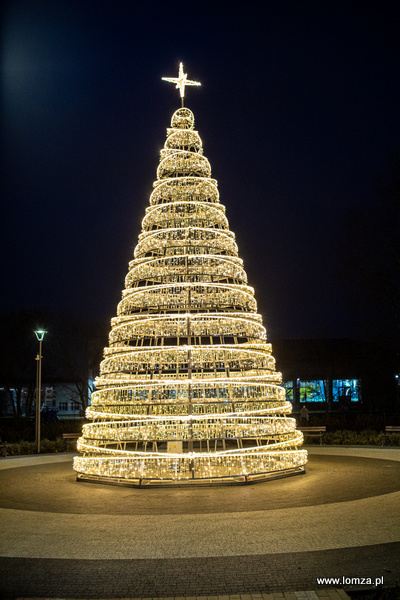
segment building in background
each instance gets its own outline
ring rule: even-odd
[[[85,407],[77,390],[75,385],[67,382],[47,384],[45,381],[42,387],[41,406],[42,418],[53,419],[74,419],[83,418],[85,411]],[[32,396],[32,386],[25,386],[20,392],[17,389],[0,387],[0,404],[2,417],[12,417],[15,415],[17,402],[20,402],[20,411],[22,417],[35,417],[35,402],[34,387]],[[93,386],[93,380],[89,379],[87,383],[87,388],[88,405],[90,405]],[[21,397],[17,398],[19,393]]]

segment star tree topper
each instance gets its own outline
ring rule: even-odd
[[[179,66],[179,72],[177,78],[173,78],[163,77],[162,80],[176,84],[176,88],[180,90],[180,95],[182,102],[182,107],[184,106],[184,102],[185,88],[186,85],[199,86],[202,84],[200,82],[192,81],[187,79],[187,74],[184,74],[183,69],[183,63],[181,62]]]

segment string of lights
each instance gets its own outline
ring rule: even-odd
[[[304,472],[308,453],[301,448],[303,438],[290,414],[292,406],[287,402],[261,317],[258,313],[253,288],[249,286],[235,240],[219,198],[216,180],[211,179],[211,166],[203,154],[202,141],[194,127],[194,115],[188,108],[182,107],[173,114],[150,198],[133,258],[130,263],[116,317],[112,319],[108,346],[105,350],[91,405],[85,413],[90,422],[84,426],[77,447],[81,454],[73,460],[78,480],[96,481],[137,486],[255,482]],[[183,101],[185,85],[196,84],[187,80],[181,64],[180,78],[165,78],[177,85]]]

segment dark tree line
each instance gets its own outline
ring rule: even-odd
[[[1,342],[0,347],[0,411],[3,415],[10,398],[15,400],[11,403],[14,417],[19,418],[31,415],[35,398],[37,357],[39,346],[33,331],[44,328],[47,332],[43,341],[42,354],[42,385],[60,384],[66,387],[72,400],[80,406],[82,416],[88,404],[89,387],[88,383],[96,376],[104,348],[107,343],[108,324],[89,322],[67,314],[57,314],[47,309],[24,309],[0,315]]]

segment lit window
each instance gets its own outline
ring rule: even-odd
[[[335,402],[356,402],[360,400],[360,380],[356,379],[343,379],[339,380],[333,380],[333,390],[332,388],[333,400]]]
[[[293,403],[294,399],[293,390],[294,389],[293,385],[293,381],[287,381],[282,384],[286,391],[286,399],[291,402]]]
[[[301,403],[308,402],[327,402],[327,391],[328,385],[326,380],[308,380],[306,381],[300,380],[299,385],[299,399]]]

